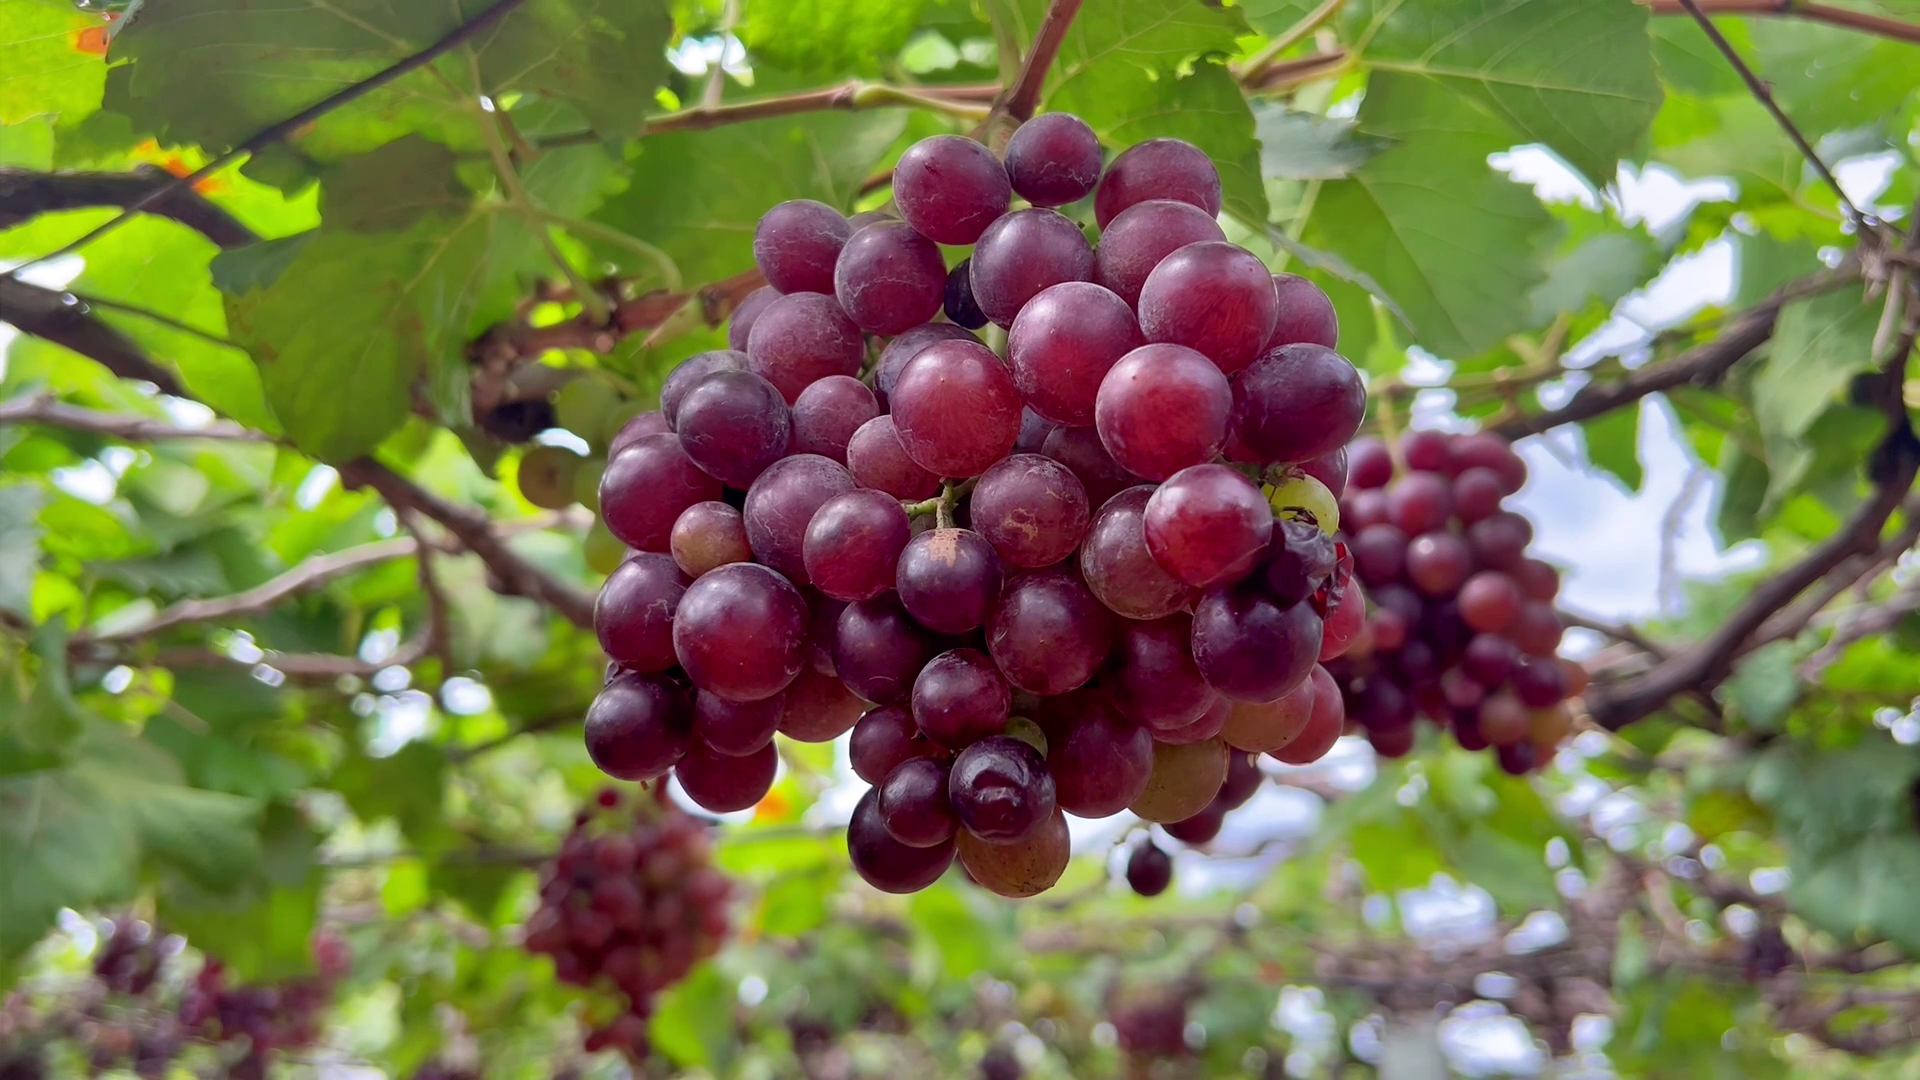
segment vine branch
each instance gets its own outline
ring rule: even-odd
[[[127,442],[148,442],[183,439],[264,443],[272,441],[264,434],[227,421],[216,421],[201,427],[187,427],[144,417],[86,409],[61,402],[50,393],[39,393],[0,403],[0,426],[11,424],[43,426],[92,433],[107,438]]]
[[[1697,0],[1698,6],[1709,14],[1788,18],[1826,24],[1907,43],[1920,44],[1920,26],[1865,12],[1801,0]],[[1652,14],[1659,16],[1690,15],[1682,0],[1646,0]]]
[[[140,208],[145,212],[165,217],[193,229],[223,248],[241,247],[258,239],[252,230],[228,212],[199,195],[192,187],[176,186],[172,175],[154,166],[142,166],[128,173],[102,172],[47,173],[15,168],[0,168],[0,229],[14,226],[46,212],[110,206],[126,209]]]
[[[1027,50],[1019,74],[993,107],[993,119],[1007,117],[1012,119],[1015,127],[1034,116],[1048,74],[1061,49],[1066,35],[1084,0],[1052,0],[1031,47]]]

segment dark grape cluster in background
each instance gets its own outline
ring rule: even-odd
[[[1341,526],[1371,607],[1367,627],[1347,656],[1328,665],[1346,702],[1348,715],[1383,756],[1400,757],[1412,748],[1417,716],[1449,730],[1464,749],[1494,751],[1503,770],[1518,775],[1546,766],[1572,725],[1567,701],[1585,689],[1586,671],[1557,655],[1563,628],[1554,606],[1560,579],[1553,567],[1526,554],[1533,535],[1528,521],[1503,505],[1526,482],[1526,465],[1502,439],[1492,434],[1458,435],[1419,430],[1399,441],[1400,467],[1383,443],[1362,439],[1351,448],[1349,482],[1341,502]]]
[[[583,1047],[589,1052],[616,1051],[639,1063],[650,1050],[648,1030],[655,995],[681,980],[697,962],[717,952],[729,929],[728,901],[732,890],[727,878],[709,863],[710,842],[704,825],[653,796],[626,797],[607,789],[579,816],[553,861],[541,870],[539,907],[526,925],[525,948],[552,958],[557,978],[571,985],[607,990],[622,1002],[618,1012],[588,1034]]]
[[[721,813],[754,806],[775,779],[774,735],[820,743],[851,731],[852,767],[870,785],[846,831],[852,864],[869,883],[892,892],[921,890],[959,861],[972,881],[1005,896],[1030,896],[1053,886],[1069,859],[1067,816],[1106,817],[1124,810],[1196,835],[1217,828],[1230,777],[1257,776],[1248,753],[1305,763],[1325,753],[1343,729],[1342,699],[1324,667],[1361,628],[1361,605],[1333,536],[1333,494],[1366,404],[1360,374],[1336,352],[1337,320],[1325,295],[1224,238],[1219,174],[1201,150],[1171,138],[1139,143],[1104,166],[1099,142],[1077,117],[1053,113],[1019,128],[1002,159],[973,139],[937,135],[908,149],[893,176],[896,209],[848,218],[817,202],[783,202],[760,220],[753,249],[769,285],[741,303],[728,333],[732,349],[693,356],[666,379],[658,412],[639,416],[616,438],[598,494],[604,524],[634,551],[609,577],[596,607],[597,632],[614,669],[585,721],[589,754],[612,777],[641,782],[672,773],[693,803]]]

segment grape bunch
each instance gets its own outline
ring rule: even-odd
[[[1526,519],[1501,505],[1526,482],[1526,465],[1502,439],[1492,434],[1456,435],[1419,430],[1400,441],[1401,471],[1383,443],[1363,439],[1351,448],[1349,484],[1341,499],[1341,522],[1358,578],[1372,604],[1365,629],[1348,655],[1328,665],[1346,702],[1347,713],[1384,757],[1401,757],[1413,746],[1416,715],[1449,729],[1461,746],[1471,750],[1493,749],[1503,770],[1516,776],[1545,766],[1572,725],[1568,701],[1586,687],[1585,669],[1556,655],[1564,628],[1553,607],[1560,580],[1553,567],[1526,554],[1533,533]]]
[[[526,925],[525,948],[552,958],[557,978],[570,985],[608,989],[625,1001],[619,1011],[585,1037],[587,1052],[618,1051],[638,1064],[649,1052],[648,1026],[655,994],[681,980],[696,963],[717,951],[728,931],[729,881],[709,863],[709,840],[701,823],[656,799],[641,797],[628,806],[617,791],[601,791],[591,808],[580,813],[553,862],[544,867],[540,879],[540,905]]]
[[[774,735],[823,743],[851,730],[852,767],[869,785],[846,830],[852,865],[878,889],[911,893],[937,880],[956,859],[978,885],[1017,898],[1049,889],[1068,861],[1067,815],[1179,822],[1208,813],[1228,776],[1230,748],[1307,762],[1326,752],[1342,727],[1341,700],[1320,662],[1341,654],[1363,619],[1337,544],[1334,495],[1366,403],[1360,374],[1334,350],[1338,322],[1324,293],[1224,239],[1219,173],[1199,149],[1173,138],[1141,142],[1106,164],[1094,133],[1073,115],[1048,114],[1019,127],[1001,159],[978,141],[942,134],[909,147],[893,175],[894,213],[842,214],[814,201],[780,203],[759,221],[753,251],[768,283],[734,311],[727,349],[692,356],[665,379],[658,412],[636,417],[614,441],[598,494],[603,522],[634,551],[610,576],[597,602],[596,629],[613,668],[584,725],[589,755],[610,776],[640,782],[672,773],[693,803],[720,813],[754,806],[775,778]],[[1088,199],[1099,242],[1065,208]],[[1002,356],[973,332],[991,324]]]

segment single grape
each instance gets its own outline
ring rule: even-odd
[[[878,416],[881,410],[873,392],[852,376],[835,375],[818,380],[802,391],[792,405],[790,451],[796,454],[817,454],[846,465],[848,445],[853,435],[862,425]]]
[[[1188,745],[1217,738],[1223,730],[1230,711],[1231,701],[1216,694],[1198,720],[1182,727],[1171,729],[1156,729],[1153,734],[1157,742],[1173,745]]]
[[[696,578],[721,565],[749,561],[752,556],[741,513],[723,501],[710,501],[693,504],[680,514],[670,533],[669,549],[676,564],[690,577]]]
[[[1497,571],[1483,571],[1470,577],[1460,589],[1458,600],[1462,617],[1475,630],[1484,633],[1497,634],[1507,629],[1518,618],[1524,599],[1520,587],[1512,577]]]
[[[1201,719],[1216,698],[1191,657],[1191,618],[1181,612],[1158,620],[1123,623],[1114,655],[1113,705],[1121,714],[1150,728],[1156,733],[1187,727]]]
[[[1387,489],[1389,519],[1410,537],[1445,529],[1452,512],[1451,486],[1444,477],[1431,472],[1412,472],[1394,481]]]
[[[1222,242],[1226,238],[1214,215],[1189,203],[1165,199],[1153,199],[1134,204],[1103,227],[1095,256],[1095,281],[1118,295],[1131,306],[1138,303],[1142,286],[1153,269],[1169,254],[1191,243]]]
[[[854,490],[855,483],[849,470],[830,459],[816,455],[800,455],[783,458],[765,470],[748,491],[742,512],[748,539],[757,560],[799,584],[810,583],[804,559],[804,539],[809,524],[822,506],[838,495]]]
[[[1343,495],[1347,486],[1349,465],[1347,448],[1343,446],[1331,452],[1314,457],[1300,463],[1299,467],[1304,474],[1319,481],[1336,499]]]
[[[1005,166],[1013,191],[1035,206],[1052,207],[1075,202],[1093,191],[1101,176],[1102,152],[1097,136],[1082,119],[1067,113],[1050,113],[1030,119],[1017,128],[1006,147]]]
[[[984,625],[1000,592],[1003,575],[999,559],[986,539],[974,531],[961,529],[933,529],[910,539],[896,563],[896,586],[900,602],[914,619],[936,633],[951,635],[965,634]]]
[[[1513,495],[1525,485],[1527,470],[1524,462],[1503,439],[1490,433],[1480,433],[1456,440],[1451,446],[1451,458],[1462,469],[1480,467],[1491,469],[1501,480],[1504,494]]]
[[[941,486],[939,476],[921,467],[910,458],[901,442],[893,418],[883,414],[863,424],[848,442],[847,465],[858,486],[878,490],[903,500],[922,500],[937,494]]]
[[[898,500],[883,492],[861,489],[841,493],[821,505],[804,531],[803,557],[811,584],[829,597],[850,602],[869,599],[893,588],[895,580],[894,568],[911,535],[911,522]]]
[[[1054,781],[1057,803],[1064,812],[1085,818],[1106,818],[1124,809],[1144,791],[1153,763],[1153,738],[1147,729],[1122,717],[1097,696],[1084,703],[1077,716],[1048,740],[1046,763]]]
[[[956,751],[1004,731],[1011,713],[1011,689],[987,655],[971,647],[944,652],[927,663],[912,685],[912,712],[922,734],[934,743]]]
[[[1142,819],[1158,823],[1176,822],[1192,817],[1212,802],[1224,783],[1228,766],[1228,751],[1225,743],[1217,738],[1177,746],[1156,740],[1153,764],[1148,783],[1140,795],[1128,807]]]
[[[1525,518],[1509,511],[1500,511],[1469,526],[1466,535],[1476,562],[1486,568],[1513,571],[1525,557],[1525,549],[1532,539],[1532,527]]]
[[[1208,683],[1225,696],[1240,701],[1259,702],[1276,700],[1304,680],[1319,656],[1323,642],[1323,622],[1307,603],[1282,607],[1249,590],[1222,590],[1207,593],[1197,604],[1194,615],[1192,645],[1195,662]]]
[[[1107,608],[1128,619],[1156,619],[1187,608],[1198,592],[1164,569],[1150,552],[1145,534],[1144,514],[1156,487],[1141,484],[1111,497],[1093,517],[1080,550],[1080,568],[1087,585]]]
[[[892,188],[896,205],[907,224],[940,244],[961,245],[974,244],[995,220],[1005,213],[1013,195],[1006,170],[983,143],[957,135],[936,135],[917,142],[903,154],[893,174]]]
[[[1408,579],[1421,591],[1431,596],[1450,596],[1457,592],[1473,570],[1473,558],[1467,542],[1451,532],[1434,532],[1415,537],[1408,545],[1406,555],[1406,571]]]
[[[1525,558],[1512,568],[1512,576],[1527,598],[1548,602],[1554,600],[1559,590],[1560,580],[1558,572],[1551,566],[1537,559]]]
[[[663,433],[642,438],[610,460],[600,485],[601,517],[612,533],[628,546],[645,551],[667,551],[673,525],[682,512],[695,503],[720,499],[723,493],[721,482],[702,471],[687,455],[675,434]]]
[[[1014,449],[1015,453],[1042,453],[1047,439],[1058,426],[1042,417],[1030,407],[1023,408],[1020,432],[1016,439]]]
[[[1496,759],[1503,772],[1513,776],[1522,776],[1538,767],[1540,751],[1530,742],[1525,741],[1496,747]]]
[[[1150,480],[1165,480],[1181,469],[1211,461],[1223,443],[1232,406],[1232,391],[1224,375],[1204,355],[1176,344],[1150,344],[1126,354],[1105,374],[1096,397],[1096,426],[1101,441],[1116,463],[1131,473]]]
[[[1453,438],[1446,433],[1428,430],[1411,432],[1402,440],[1401,451],[1409,469],[1418,472],[1428,472],[1449,475],[1454,474]]]
[[[594,764],[603,772],[617,779],[635,781],[650,780],[665,774],[686,752],[689,742],[691,701],[684,686],[670,677],[622,673],[601,690],[587,711],[584,725],[586,748]]]
[[[1040,753],[1029,744],[1006,735],[994,735],[971,743],[955,758],[949,778],[949,800],[962,826],[975,837],[993,842],[1011,842],[1024,837],[1054,812],[1056,801],[1055,784]]]
[[[1217,798],[1198,813],[1181,821],[1165,823],[1162,828],[1172,838],[1190,845],[1203,845],[1212,841],[1218,834],[1224,822],[1226,809]]]
[[[1366,628],[1366,603],[1360,583],[1337,571],[1329,586],[1326,611],[1322,625],[1322,639],[1318,659],[1323,662],[1343,655],[1359,641]]]
[[[517,478],[521,494],[530,504],[545,509],[563,509],[575,503],[573,492],[575,477],[584,460],[582,455],[566,447],[542,445],[530,448],[520,459]]]
[[[783,293],[832,292],[835,264],[851,234],[847,219],[836,209],[814,200],[791,200],[772,207],[757,223],[753,242],[754,260],[772,287]]]
[[[1349,533],[1356,533],[1369,526],[1377,524],[1390,524],[1386,492],[1379,489],[1365,489],[1350,492],[1341,502],[1342,527]]]
[[[625,421],[608,442],[607,456],[609,460],[641,439],[651,435],[671,432],[672,427],[660,410],[651,410],[638,413]]]
[[[801,391],[817,380],[833,375],[857,376],[865,355],[865,342],[858,327],[849,319],[833,296],[810,292],[790,293],[769,304],[756,319],[747,343],[748,368],[774,384],[788,403],[794,402]]]
[[[1410,726],[1415,718],[1415,703],[1405,687],[1393,679],[1383,675],[1367,679],[1355,691],[1348,705],[1350,718],[1362,726],[1371,729],[1396,728]]]
[[[1464,751],[1477,752],[1488,749],[1491,743],[1483,734],[1482,726],[1477,710],[1469,712],[1456,712],[1449,723],[1456,742]]]
[[[1453,482],[1452,495],[1455,514],[1464,525],[1471,525],[1496,513],[1504,496],[1501,478],[1490,469],[1475,466],[1464,470]]]
[[[1047,434],[1040,453],[1068,467],[1081,481],[1087,493],[1090,506],[1100,507],[1125,488],[1139,484],[1141,479],[1120,466],[1106,449],[1095,427],[1079,427],[1061,426]]]
[[[913,757],[944,757],[944,750],[922,736],[908,706],[895,704],[878,706],[864,713],[854,726],[849,743],[851,765],[857,775],[871,785],[880,785],[896,767]]]
[[[885,892],[901,894],[916,892],[929,886],[944,873],[954,858],[955,844],[950,842],[923,848],[914,848],[896,841],[887,831],[879,809],[877,791],[869,790],[857,803],[847,829],[849,859],[858,874],[870,885]]]
[[[1063,282],[1092,280],[1093,251],[1077,223],[1053,210],[1036,208],[1011,212],[993,222],[979,238],[972,257],[969,277],[974,298],[981,311],[998,326],[1009,327],[1022,308],[1042,290]]]
[[[689,799],[706,810],[716,813],[725,813],[748,809],[758,803],[772,788],[780,756],[770,741],[755,752],[742,756],[720,755],[698,744],[691,747],[675,766],[674,775]]]
[[[728,756],[742,756],[754,753],[771,743],[778,727],[784,698],[777,696],[749,702],[736,702],[705,691],[698,691],[695,696],[693,714],[693,733],[698,740],[715,753]]]
[[[1148,838],[1143,837],[1130,851],[1125,871],[1126,880],[1135,893],[1144,897],[1152,897],[1162,894],[1171,884],[1173,868],[1171,858]]]
[[[1053,460],[1034,454],[1017,454],[999,461],[980,476],[969,502],[973,530],[990,542],[1003,563],[1017,569],[1037,569],[1065,560],[1079,545],[1089,525],[1089,510],[1083,486],[1070,470]]]
[[[1313,679],[1308,678],[1276,700],[1268,703],[1232,702],[1221,736],[1230,747],[1254,753],[1271,752],[1287,745],[1299,737],[1311,718],[1314,689]]]
[[[660,411],[669,426],[677,431],[679,406],[692,388],[709,376],[717,373],[746,371],[750,360],[744,351],[713,350],[694,355],[678,364],[663,382],[660,394]],[[609,456],[618,452],[610,446]]]
[[[1166,571],[1191,587],[1208,588],[1236,582],[1248,576],[1271,539],[1274,518],[1266,500],[1256,486],[1233,468],[1217,464],[1203,464],[1185,468],[1160,485],[1146,503],[1143,519],[1145,541],[1153,559]]]
[[[1334,573],[1338,559],[1334,541],[1321,529],[1303,520],[1291,519],[1277,522],[1263,560],[1259,582],[1268,596],[1281,603],[1297,603],[1311,598]]]
[[[1222,207],[1221,179],[1211,159],[1194,145],[1175,138],[1159,138],[1141,142],[1118,155],[1107,170],[1095,193],[1096,222],[1103,229],[1130,206],[1152,199],[1169,199],[1194,205],[1211,216],[1218,215]]]
[[[780,291],[769,285],[756,289],[740,301],[733,309],[728,328],[728,348],[744,356],[752,326],[766,306],[782,295]]]
[[[1038,293],[1021,309],[1008,334],[1008,356],[1014,379],[1029,406],[1048,420],[1081,427],[1094,422],[1096,398],[1103,378],[1120,358],[1145,343],[1127,301],[1099,285],[1081,280],[1054,285]]]
[[[1216,801],[1228,811],[1236,809],[1250,801],[1259,789],[1265,778],[1257,762],[1257,755],[1246,753],[1230,753],[1227,777]]]
[[[1511,691],[1500,691],[1487,698],[1478,709],[1479,732],[1491,745],[1504,746],[1527,740],[1531,730],[1531,719],[1527,709]]]
[[[1199,351],[1229,376],[1256,360],[1272,332],[1279,307],[1271,274],[1256,255],[1225,241],[1206,241],[1179,248],[1160,261],[1143,282],[1137,305],[1141,331],[1149,342],[1178,344]]]
[[[1552,658],[1528,657],[1510,675],[1509,683],[1512,690],[1522,703],[1531,709],[1541,709],[1557,704],[1566,697],[1566,678],[1562,666]]]
[[[1020,689],[1044,696],[1064,693],[1087,684],[1111,651],[1115,630],[1111,616],[1075,573],[1057,569],[1021,575],[1007,582],[988,626],[988,650],[1009,682]]]
[[[746,488],[770,465],[786,454],[791,432],[790,412],[778,389],[765,379],[748,371],[721,371],[709,375],[687,390],[677,409],[677,429],[683,448],[701,469],[734,488]]]
[[[1403,758],[1411,752],[1416,743],[1417,733],[1411,725],[1397,727],[1369,728],[1366,733],[1367,739],[1378,756],[1389,760]]]
[[[670,557],[660,553],[641,552],[626,561],[609,576],[594,605],[594,628],[606,657],[629,669],[645,673],[662,672],[677,665],[672,638],[673,614],[690,581]]]
[[[1349,446],[1349,483],[1356,489],[1363,491],[1383,488],[1392,480],[1394,469],[1393,462],[1384,443],[1374,437],[1355,439]]]
[[[696,687],[733,700],[753,702],[782,692],[801,671],[811,618],[804,597],[786,578],[766,567],[751,563],[734,563],[719,568],[694,581],[682,597],[674,618],[673,641],[680,663]]]
[[[947,273],[943,291],[942,309],[952,323],[969,330],[978,330],[989,322],[973,296],[971,280],[971,258],[963,259]]]
[[[1467,674],[1486,687],[1496,687],[1504,683],[1520,661],[1520,653],[1511,640],[1494,634],[1481,633],[1472,638],[1465,648],[1462,659],[1462,668]]]
[[[808,666],[784,692],[779,727],[780,733],[797,742],[810,743],[830,742],[851,729],[869,706],[836,676],[822,673]]]
[[[1233,429],[1237,436],[1261,460],[1268,463],[1302,461],[1337,450],[1357,433],[1365,411],[1365,388],[1354,366],[1334,351],[1317,345],[1287,345],[1262,356],[1233,380]]]
[[[882,350],[875,367],[874,392],[883,412],[888,408],[891,394],[906,363],[930,345],[940,341],[953,340],[979,342],[979,338],[962,327],[951,323],[926,323],[908,330],[892,338]]]
[[[1291,344],[1315,344],[1331,349],[1337,347],[1338,317],[1332,303],[1324,291],[1307,279],[1293,274],[1275,274],[1273,279],[1278,305],[1278,315],[1273,332],[1264,351]]]
[[[1022,405],[1017,387],[1000,359],[982,344],[959,341],[938,342],[923,350],[905,365],[889,399],[894,426],[909,457],[924,469],[945,477],[975,477],[1009,453],[1018,435]]]
[[[1291,742],[1269,754],[1277,760],[1291,765],[1307,765],[1319,760],[1332,748],[1342,733],[1346,717],[1343,699],[1338,684],[1323,666],[1316,665],[1309,676],[1312,692],[1312,707],[1307,724]]]
[[[848,240],[833,271],[833,292],[845,312],[862,331],[885,336],[897,334],[929,320],[941,311],[948,272],[938,246],[906,223],[884,222],[866,226]]]
[[[1007,842],[988,841],[963,830],[957,837],[957,849],[961,863],[971,878],[982,887],[1000,896],[1017,899],[1036,895],[1052,887],[1064,872],[1071,856],[1070,833],[1062,813],[1057,810],[1018,840]]]
[[[1460,668],[1449,668],[1440,676],[1439,687],[1442,696],[1450,709],[1460,710],[1476,708],[1486,697],[1486,688]]]
[[[917,757],[902,761],[877,788],[881,818],[890,836],[901,843],[918,848],[930,847],[952,842],[959,824],[949,797],[949,763],[928,757]]]
[[[928,635],[915,623],[892,597],[884,596],[850,605],[839,615],[832,652],[836,671],[849,689],[868,701],[885,704],[906,699],[921,668],[935,652]]]

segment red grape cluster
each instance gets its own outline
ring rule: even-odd
[[[684,978],[693,965],[717,951],[729,928],[727,907],[731,883],[709,863],[710,844],[704,825],[655,799],[642,797],[630,808],[610,789],[599,794],[592,809],[579,814],[554,861],[542,869],[539,907],[526,926],[525,948],[552,958],[558,979],[574,986],[611,988],[626,1000],[622,1011],[586,1036],[584,1047],[588,1052],[619,1051],[638,1063],[649,1051],[648,1024],[655,994]]]
[[[1358,371],[1333,350],[1338,325],[1326,296],[1304,279],[1277,275],[1223,236],[1219,173],[1201,151],[1176,139],[1139,143],[1105,166],[1094,133],[1073,115],[1049,114],[1020,127],[1000,159],[979,142],[943,134],[911,146],[893,174],[896,216],[875,211],[849,219],[815,201],[783,202],[761,218],[753,249],[770,286],[746,298],[731,321],[730,349],[693,356],[665,380],[659,412],[636,418],[614,442],[599,494],[605,525],[636,552],[609,577],[595,612],[600,640],[616,668],[585,719],[588,752],[610,776],[647,781],[672,771],[693,802],[719,812],[751,807],[773,782],[775,731],[801,741],[829,741],[851,729],[853,769],[871,785],[847,828],[852,865],[878,889],[910,893],[938,879],[956,857],[974,881],[1005,896],[1031,896],[1056,882],[1069,855],[1065,814],[1178,822],[1208,811],[1228,774],[1229,747],[1311,761],[1340,733],[1340,700],[1319,661],[1339,654],[1361,623],[1331,531],[1333,495],[1366,404]],[[1061,207],[1091,197],[1098,244]],[[1002,357],[971,332],[990,322],[1006,330]],[[942,245],[972,247],[950,270]]]
[[[1526,482],[1526,465],[1501,438],[1490,434],[1455,435],[1420,430],[1400,441],[1401,470],[1383,444],[1367,439],[1352,446],[1349,486],[1341,498],[1341,520],[1356,572],[1372,604],[1366,628],[1348,655],[1328,666],[1346,700],[1347,713],[1385,757],[1398,757],[1411,750],[1417,714],[1451,730],[1461,746],[1474,750],[1493,748],[1504,771],[1517,775],[1545,766],[1572,725],[1567,700],[1585,689],[1585,670],[1556,656],[1563,628],[1553,606],[1560,580],[1554,568],[1525,554],[1533,534],[1526,519],[1501,505]]]

